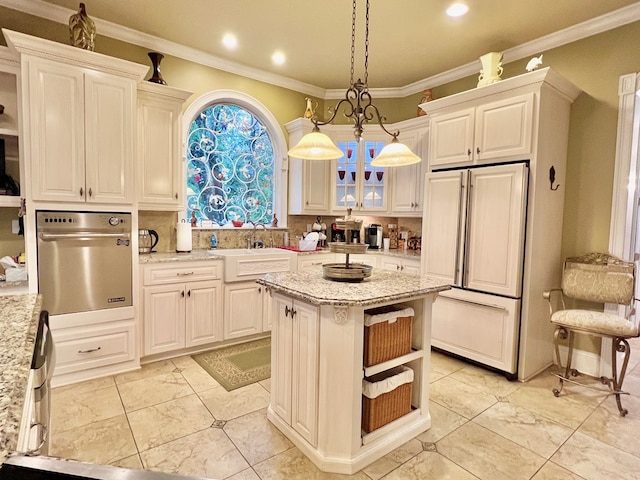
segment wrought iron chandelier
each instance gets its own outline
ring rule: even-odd
[[[360,79],[354,81],[355,30],[356,25],[356,0],[353,0],[352,17],[351,52],[350,85],[345,94],[345,98],[341,99],[336,105],[329,108],[330,119],[322,121],[317,118],[308,98],[304,117],[310,119],[314,126],[312,132],[304,136],[297,145],[289,150],[288,154],[295,158],[311,160],[332,160],[341,158],[344,154],[333,142],[328,136],[320,132],[320,126],[332,123],[340,109],[344,106],[344,116],[354,122],[354,135],[358,143],[362,138],[364,125],[373,120],[377,122],[384,132],[392,137],[391,142],[382,149],[377,157],[372,160],[371,165],[376,166],[396,166],[407,165],[420,162],[421,158],[416,155],[405,145],[398,141],[399,131],[390,132],[384,125],[386,117],[382,116],[374,104],[368,88],[368,58],[369,36],[369,0],[366,0],[364,80]]]

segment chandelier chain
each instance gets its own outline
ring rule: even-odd
[[[366,29],[365,32],[365,53],[364,74],[364,82],[365,86],[368,86],[368,62],[369,40],[369,0],[366,0],[366,21],[365,25]]]
[[[356,16],[356,0],[353,0],[352,13],[352,23],[351,46],[351,54],[350,77],[350,85],[354,85],[354,68],[355,46],[355,38]]]

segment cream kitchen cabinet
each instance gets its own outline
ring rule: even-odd
[[[413,275],[420,275],[420,257],[410,258],[388,255],[383,255],[380,259],[380,267],[385,270],[401,272]]]
[[[320,327],[318,307],[278,294],[273,294],[271,304],[274,327],[279,334],[272,338],[272,374],[271,407],[280,418],[290,426],[307,442],[315,447],[317,443],[318,381],[319,363],[319,341]]]
[[[137,89],[137,152],[137,187],[139,208],[145,210],[180,210],[182,203],[182,169],[181,114],[183,102],[193,93],[164,85],[147,82],[141,82]]]
[[[502,159],[524,160],[531,156],[534,114],[534,93],[527,93],[477,105],[436,114],[430,117],[429,148],[429,168],[446,167],[468,165]]]
[[[221,261],[205,261],[203,262],[182,262],[171,264],[146,264],[142,266],[143,334],[144,355],[146,356],[222,341],[222,298]]]
[[[331,211],[331,186],[330,182],[331,174],[331,162],[306,160],[289,158],[289,214],[325,214]],[[296,145],[304,134],[311,132],[312,128],[311,121],[304,119],[297,119],[284,125],[289,133],[289,147]]]
[[[332,189],[333,210],[342,212],[349,208],[361,212],[387,212],[389,203],[388,195],[389,169],[382,167],[374,167],[370,163],[392,138],[373,125],[369,125],[361,142],[356,142],[351,128],[333,134],[332,138],[339,149],[343,151],[343,156],[333,162]]]
[[[85,202],[115,204],[133,204],[133,169],[136,93],[136,84],[144,75],[149,67],[10,31],[4,31],[8,44],[20,53],[22,97],[26,174],[30,181],[30,199],[38,201]]]
[[[224,340],[239,338],[260,333],[264,330],[270,330],[270,326],[268,323],[268,316],[264,315],[265,306],[267,294],[265,287],[259,285],[253,281],[228,283],[224,287]]]
[[[415,216],[421,216],[423,208],[424,175],[427,170],[428,123],[425,116],[395,124],[393,128],[400,129],[399,141],[405,144],[417,155],[422,158],[422,162],[390,169],[390,214],[404,217]]]
[[[297,271],[305,271],[317,269],[321,268],[323,264],[335,262],[336,258],[336,254],[329,252],[318,252],[320,253],[302,254],[298,254],[297,259]]]

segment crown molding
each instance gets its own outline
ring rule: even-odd
[[[199,64],[323,99],[336,99],[344,97],[344,89],[326,89],[290,78],[250,67],[209,54],[202,51],[118,25],[92,16],[99,34],[121,41],[144,47]],[[538,55],[548,50],[640,20],[640,1],[596,18],[578,24],[504,51],[503,54],[504,64],[528,57]],[[478,60],[400,87],[392,88],[369,89],[370,93],[381,98],[403,98],[413,94],[473,75],[479,72]],[[0,5],[15,10],[66,25],[69,17],[76,11],[38,0],[0,0]]]

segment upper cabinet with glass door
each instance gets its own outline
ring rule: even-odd
[[[369,126],[361,142],[356,141],[351,130],[347,132],[334,134],[334,140],[339,149],[343,152],[343,156],[334,162],[334,195],[333,200],[334,210],[343,210],[350,207],[355,211],[367,211],[386,212],[388,208],[388,174],[385,168],[372,166],[371,162],[390,139],[387,134],[372,132]]]
[[[0,207],[16,207],[20,205],[20,182],[21,178],[19,156],[19,142],[17,85],[20,68],[19,60],[5,47],[0,47]]]

